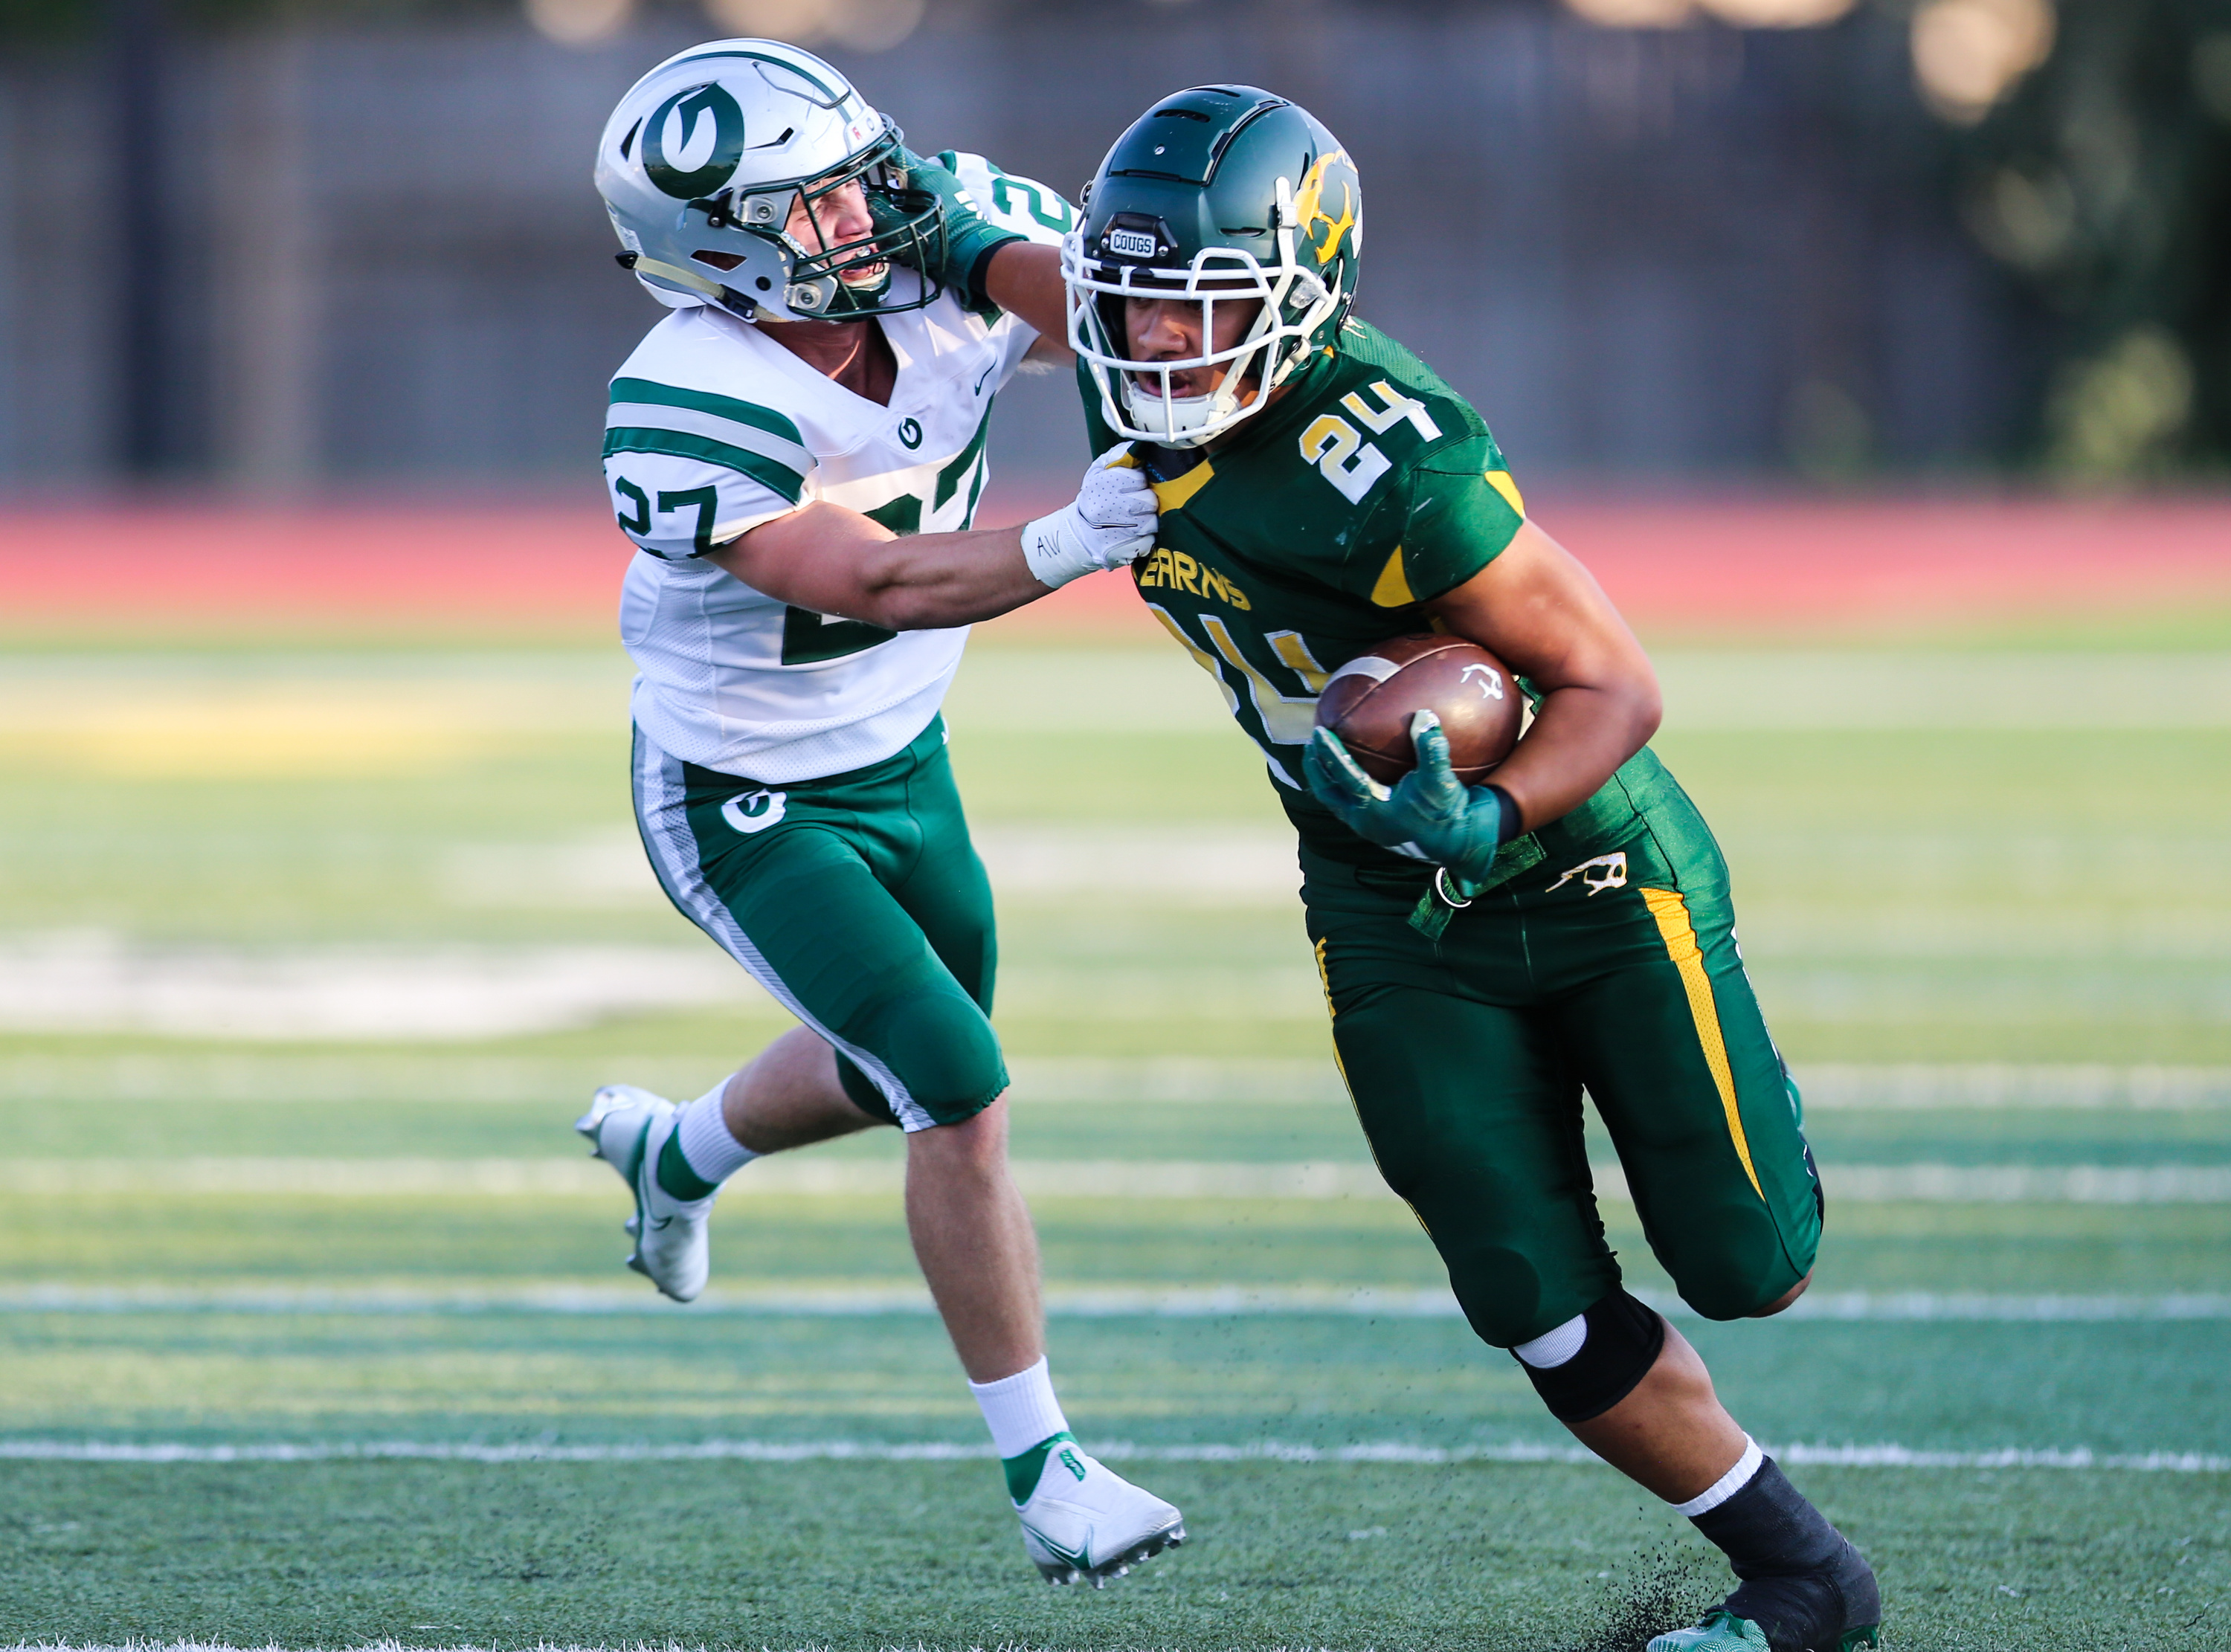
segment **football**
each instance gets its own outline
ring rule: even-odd
[[[1445,635],[1423,634],[1394,637],[1347,661],[1331,674],[1316,706],[1316,724],[1333,730],[1367,774],[1391,785],[1416,765],[1409,730],[1414,712],[1429,709],[1437,713],[1448,740],[1452,767],[1465,785],[1476,785],[1508,755],[1519,737],[1525,700],[1510,673],[1493,655],[1469,641]]]

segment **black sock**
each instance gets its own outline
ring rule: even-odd
[[[1845,1631],[1880,1622],[1879,1594],[1872,1571],[1857,1552],[1767,1456],[1749,1481],[1723,1502],[1691,1520],[1698,1529],[1726,1553],[1741,1584],[1726,1603],[1726,1610],[1760,1624],[1775,1652],[1838,1652]]]

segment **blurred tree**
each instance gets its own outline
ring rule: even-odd
[[[1969,134],[1966,217],[1986,248],[2032,281],[2058,320],[2054,367],[2038,411],[2038,448],[2049,468],[2076,480],[2137,479],[2182,469],[2231,468],[2231,0],[2060,0],[2049,56]],[[1918,16],[1915,59],[1926,90],[1930,64]]]

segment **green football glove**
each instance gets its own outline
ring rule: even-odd
[[[1449,759],[1447,739],[1434,713],[1419,709],[1412,719],[1410,731],[1418,765],[1391,789],[1365,774],[1331,729],[1316,728],[1304,755],[1304,774],[1311,793],[1353,830],[1372,842],[1445,868],[1458,900],[1467,900],[1484,883],[1505,833],[1503,799],[1488,785],[1466,787],[1456,778]]]
[[[935,158],[927,158],[901,146],[896,158],[905,172],[907,185],[934,194],[942,208],[941,232],[931,239],[917,267],[926,277],[959,294],[967,304],[980,307],[989,301],[983,285],[992,256],[999,247],[1027,237],[993,223],[954,171],[956,152],[941,152]]]

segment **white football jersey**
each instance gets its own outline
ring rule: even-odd
[[[1018,319],[995,311],[987,320],[949,292],[925,307],[878,319],[898,363],[889,404],[877,405],[842,387],[751,326],[706,306],[677,310],[654,327],[612,380],[604,452],[606,482],[621,528],[639,548],[623,584],[622,638],[637,668],[632,713],[645,736],[666,752],[710,769],[779,784],[824,777],[877,762],[904,748],[933,719],[957,667],[968,628],[899,633],[798,608],[750,588],[702,557],[708,547],[821,499],[869,514],[900,535],[967,528],[988,475],[986,447],[992,404],[1038,335]],[[1057,244],[1073,214],[1055,192],[961,155],[958,171],[987,216],[1044,244]],[[897,268],[893,283],[919,282],[915,271]]]

